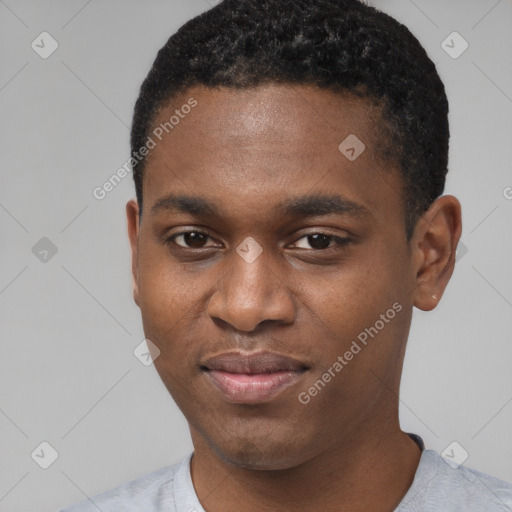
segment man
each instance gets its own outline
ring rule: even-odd
[[[461,227],[461,206],[454,196],[443,195],[448,155],[448,105],[442,82],[422,47],[406,27],[379,11],[354,0],[227,0],[187,23],[162,47],[142,88],[135,108],[131,141],[137,199],[127,203],[128,231],[132,249],[134,298],[141,311],[144,330],[159,375],[189,423],[194,452],[180,463],[160,470],[70,508],[66,512],[107,511],[181,512],[282,511],[512,511],[512,485],[476,471],[448,465],[435,451],[426,450],[420,437],[402,432],[398,420],[399,384],[413,306],[425,311],[435,309],[452,274]]]

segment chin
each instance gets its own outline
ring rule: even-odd
[[[214,450],[219,458],[230,464],[239,468],[254,470],[282,470],[294,467],[304,462],[303,458],[297,455],[305,453],[298,447],[293,447],[282,442],[276,442],[268,444],[264,446],[246,440],[237,445],[233,444],[228,447],[214,447]]]

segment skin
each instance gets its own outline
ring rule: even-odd
[[[454,196],[439,197],[418,222],[409,242],[406,237],[401,177],[393,162],[382,161],[377,152],[379,111],[366,100],[333,93],[313,87],[271,84],[243,90],[193,87],[169,103],[155,122],[156,127],[192,96],[199,104],[149,153],[144,176],[142,217],[136,200],[129,201],[126,208],[132,257],[134,299],[141,311],[145,335],[161,350],[154,366],[188,422],[194,447],[191,469],[193,485],[206,512],[249,511],[274,510],[339,511],[393,511],[411,484],[421,455],[418,446],[399,428],[398,395],[402,365],[413,306],[426,311],[435,308],[452,274],[461,227],[460,204]],[[231,404],[220,395],[199,367],[204,358],[235,349],[252,351],[268,349],[304,362],[309,368],[296,383],[265,404]],[[307,405],[298,400],[299,393],[308,390],[366,328],[372,326],[396,302],[403,308]],[[284,214],[275,209],[280,201],[306,195],[339,195],[365,210],[320,215]],[[216,205],[218,215],[162,209],[152,212],[153,205],[171,193],[204,198]],[[367,148],[355,161],[348,161],[337,146],[350,134],[356,134]],[[248,237],[255,239],[264,252],[249,264],[235,250]],[[184,236],[168,237],[196,229],[209,235],[194,242]],[[316,233],[330,234],[323,248],[307,237]],[[336,237],[350,241],[339,245]]]

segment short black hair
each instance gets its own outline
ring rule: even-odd
[[[145,159],[137,153],[145,145],[159,110],[178,94],[195,85],[211,87],[247,88],[270,83],[312,85],[337,92],[349,92],[368,99],[380,106],[387,141],[382,141],[382,150],[387,158],[395,164],[402,175],[407,235],[409,239],[418,218],[444,190],[447,169],[449,140],[448,103],[444,86],[433,63],[420,43],[405,26],[390,16],[358,0],[223,0],[218,5],[185,23],[159,51],[151,69],[143,83],[135,106],[131,134],[132,165],[137,197],[142,213],[142,190]]]

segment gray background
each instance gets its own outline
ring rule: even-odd
[[[126,162],[132,109],[140,85],[160,47],[182,23],[210,7],[205,0],[128,1],[124,0],[0,0],[0,146],[2,161],[0,196],[0,227],[2,235],[0,277],[1,352],[0,367],[0,512],[51,511],[180,460],[192,448],[185,421],[152,368],[142,365],[132,352],[144,338],[138,309],[132,301],[129,252],[123,206],[134,194],[130,175],[100,202],[91,193]],[[454,276],[438,308],[430,313],[415,311],[406,359],[401,396],[402,429],[422,435],[428,447],[442,451],[455,440],[470,454],[464,464],[512,482],[512,270],[512,199],[512,141],[511,0],[376,0],[372,2],[410,27],[427,49],[446,85],[451,107],[451,162],[446,192],[456,194],[463,204],[463,246]],[[56,449],[60,457],[46,470],[39,467],[30,454],[45,440]],[[30,45],[45,30],[57,40],[60,48],[43,60]],[[440,45],[455,30],[470,44],[468,50],[455,60]],[[35,255],[46,247],[45,236],[58,248],[41,262]]]

